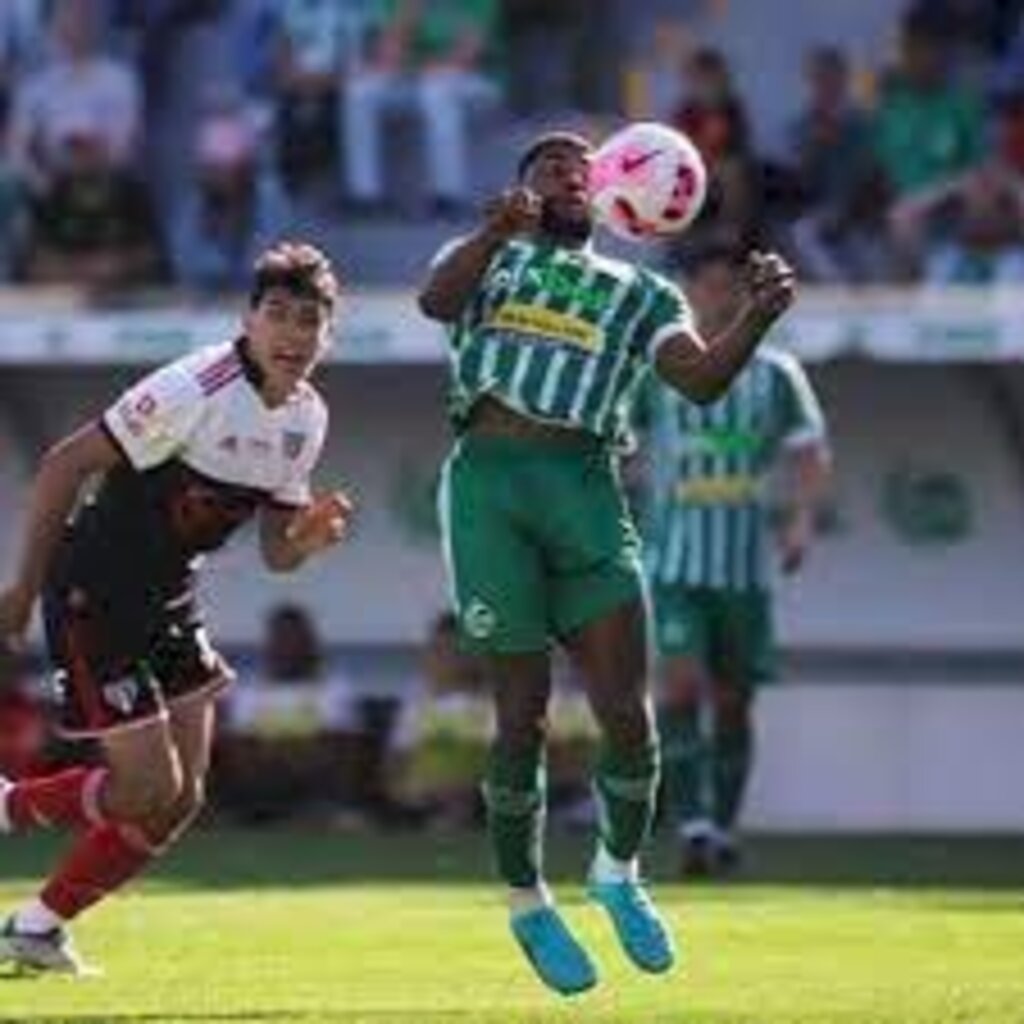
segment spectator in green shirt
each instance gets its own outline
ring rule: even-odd
[[[903,196],[964,170],[981,156],[983,129],[983,112],[978,96],[951,83],[947,56],[948,42],[940,25],[935,24],[924,10],[907,15],[902,27],[900,61],[898,69],[884,86],[874,123],[874,146],[876,156],[895,194]]]
[[[497,88],[487,69],[498,12],[498,0],[386,0],[381,28],[364,62],[349,77],[345,92],[344,113],[348,192],[357,203],[372,207],[384,203],[381,127],[384,114],[393,107],[412,108],[422,119],[429,187],[436,213],[455,212],[466,203],[469,193],[466,113],[472,104],[495,99]]]

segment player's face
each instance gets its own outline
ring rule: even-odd
[[[332,322],[330,310],[325,304],[311,297],[300,296],[282,288],[272,288],[263,294],[258,305],[248,311],[244,320],[250,354],[264,374],[269,391],[286,394],[310,374],[328,344]]]
[[[687,283],[686,290],[696,312],[699,325],[703,331],[715,332],[727,326],[738,312],[740,298],[737,272],[726,260],[705,263]]]
[[[542,200],[546,226],[554,227],[557,235],[559,227],[567,227],[571,234],[589,235],[592,225],[592,217],[590,209],[588,183],[591,153],[576,146],[554,144],[543,150],[534,162],[526,183]]]

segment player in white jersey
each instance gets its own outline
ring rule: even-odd
[[[283,243],[267,251],[257,263],[241,337],[176,360],[135,384],[98,419],[83,426],[45,453],[32,488],[24,546],[15,581],[0,594],[0,640],[18,645],[41,595],[60,729],[68,736],[97,738],[104,754],[102,766],[76,767],[46,778],[0,779],[0,831],[55,825],[77,829],[79,836],[37,896],[11,915],[0,932],[0,958],[30,969],[79,973],[82,967],[65,928],[68,921],[134,877],[181,835],[201,806],[214,725],[216,696],[233,675],[207,638],[195,599],[195,572],[204,554],[221,546],[242,523],[258,515],[262,557],[271,571],[290,571],[341,538],[352,507],[340,491],[313,497],[309,481],[327,429],[327,409],[308,379],[329,344],[339,298],[337,283],[326,256],[307,244]],[[103,475],[97,494],[68,520],[80,491],[93,474]]]

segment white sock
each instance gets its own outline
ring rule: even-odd
[[[551,891],[545,882],[541,880],[534,887],[509,887],[509,905],[511,917],[515,917],[532,911],[545,906],[553,906],[554,900]]]
[[[701,818],[702,819],[693,819],[683,823],[679,828],[679,836],[683,841],[704,840],[712,840],[716,833],[716,827],[710,820]]]
[[[33,934],[44,933],[63,926],[66,920],[53,911],[37,898],[30,901],[15,912],[15,926],[18,931]]]
[[[621,860],[611,855],[605,848],[603,843],[599,843],[591,868],[590,876],[593,881],[600,883],[615,883],[627,881],[637,881],[639,877],[638,857],[627,860]]]
[[[7,778],[0,776],[0,833],[8,833],[14,831],[10,818],[8,808],[8,803],[13,785]]]

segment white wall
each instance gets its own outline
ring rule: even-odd
[[[906,684],[852,680],[847,683],[781,685],[764,690],[759,705],[759,753],[745,819],[752,827],[772,830],[871,831],[1024,831],[1024,686],[1015,685],[926,682]]]
[[[806,647],[1020,649],[1024,646],[1024,572],[1019,571],[1024,538],[1024,484],[984,399],[969,376],[954,366],[917,367],[862,362],[824,365],[814,371],[833,428],[841,531],[823,538],[804,575],[780,591],[781,633],[787,644]],[[414,536],[403,524],[398,494],[411,484],[422,493],[449,443],[443,410],[444,376],[440,367],[341,366],[328,369],[324,386],[332,409],[332,430],[321,481],[350,485],[361,509],[353,542],[329,560],[292,578],[271,579],[259,568],[250,537],[241,537],[209,564],[210,613],[219,633],[231,641],[255,639],[263,610],[284,595],[312,601],[329,637],[338,642],[410,643],[418,639],[430,614],[446,599],[436,539]],[[950,546],[913,546],[898,537],[879,511],[886,470],[901,462],[956,470],[969,484],[976,523],[969,538]],[[8,369],[0,383],[0,417],[35,430],[37,446],[100,408],[133,371]],[[9,566],[19,478],[15,458],[4,457],[0,552]]]

